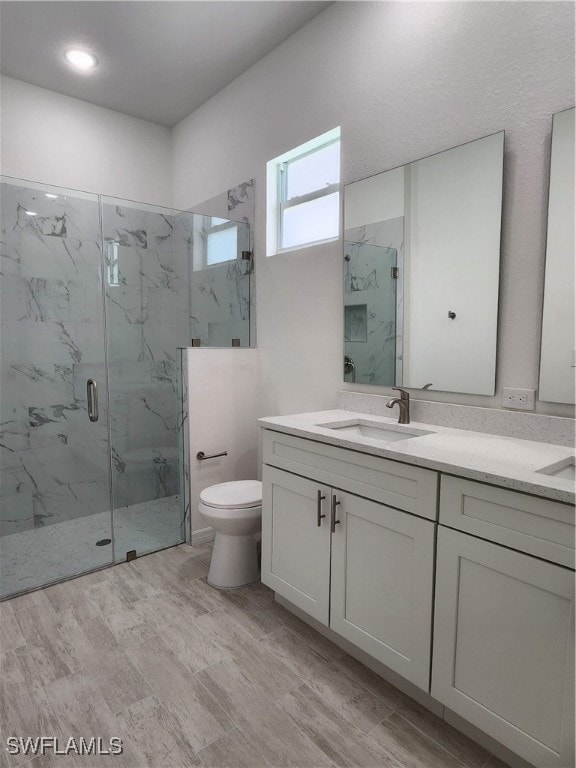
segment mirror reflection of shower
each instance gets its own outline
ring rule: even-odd
[[[354,237],[345,240],[344,271],[345,350],[344,365],[345,382],[390,386],[395,383],[399,361],[397,357],[398,313],[397,309],[398,253],[396,248],[373,244],[365,239],[365,231],[353,232]]]

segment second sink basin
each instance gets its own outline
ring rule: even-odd
[[[575,481],[576,479],[576,470],[575,457],[572,456],[536,471],[539,473],[559,478]]]
[[[337,431],[347,435],[370,438],[386,443],[395,442],[425,435],[432,434],[431,432],[410,427],[411,426],[390,425],[378,422],[360,419],[349,420],[329,423],[319,424],[317,426]]]

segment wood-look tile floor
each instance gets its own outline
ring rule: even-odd
[[[167,768],[201,766],[220,768],[359,766],[366,768],[495,768],[501,764],[494,757],[384,681],[275,602],[272,591],[259,584],[234,591],[215,590],[205,582],[211,548],[183,545],[0,603],[1,694],[0,705],[0,766],[95,768],[102,766]],[[43,736],[57,736],[64,744],[69,737],[120,737],[125,751],[120,756],[10,756],[4,748],[6,736]]]

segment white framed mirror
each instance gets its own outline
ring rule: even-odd
[[[574,404],[576,367],[575,352],[575,174],[574,166],[575,148],[575,108],[554,114],[552,132],[546,261],[539,386],[539,401]]]
[[[344,203],[344,247],[345,381],[382,386],[391,386],[485,395],[494,395],[495,385],[503,168],[504,132],[499,132],[345,186]]]

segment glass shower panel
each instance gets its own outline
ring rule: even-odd
[[[0,386],[0,589],[2,596],[21,592],[111,563],[112,558],[105,346],[99,207],[97,196],[3,177],[1,188],[1,257],[0,280],[1,325]],[[92,400],[94,422],[89,418],[87,381],[92,380],[91,395],[98,394],[99,414]]]
[[[345,241],[344,298],[345,322],[345,351],[346,375],[345,380],[352,380],[358,383],[391,386],[395,383],[397,360],[398,319],[400,312],[401,292],[397,291],[397,249],[364,242]]]
[[[250,227],[247,223],[188,212],[176,214],[174,222],[175,254],[181,271],[189,270],[188,283],[189,336],[184,346],[193,344],[211,347],[250,347],[250,303],[252,267]]]
[[[122,562],[133,549],[138,556],[184,541],[178,444],[178,427],[181,409],[178,393],[180,354],[177,347],[188,345],[188,273],[182,274],[174,253],[174,216],[171,210],[102,197],[110,410],[113,514],[116,560]]]

